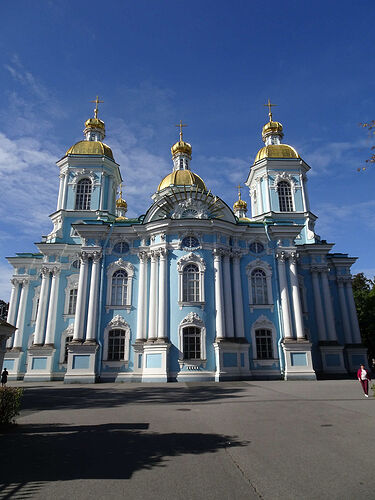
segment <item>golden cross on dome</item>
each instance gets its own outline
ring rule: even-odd
[[[98,96],[97,96],[95,101],[89,101],[96,104],[96,106],[94,110],[94,115],[95,119],[97,119],[98,111],[98,105],[99,103],[103,103],[105,101],[100,101]]]
[[[180,138],[180,142],[184,141],[183,140],[183,136],[182,129],[183,127],[187,127],[188,126],[187,124],[183,124],[181,120],[180,119],[180,123],[177,125],[174,126],[181,128],[180,129],[180,134],[179,132]]]
[[[121,183],[120,186],[120,197],[122,200],[122,191],[123,183]]]
[[[267,104],[263,105],[266,106],[267,106],[269,110],[269,117],[271,123],[272,120],[272,113],[271,109],[273,106],[277,106],[276,104],[272,104],[270,101],[270,100],[269,98]]]
[[[241,199],[241,189],[243,189],[243,188],[240,183],[238,186],[236,186],[238,189],[238,195],[240,201]]]

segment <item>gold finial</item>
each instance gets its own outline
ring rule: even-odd
[[[243,189],[243,188],[240,183],[238,186],[236,186],[238,189],[238,197],[240,201],[241,199],[241,189]]]
[[[269,118],[271,123],[272,121],[272,113],[271,109],[273,106],[277,106],[278,105],[274,104],[271,103],[269,98],[268,97],[268,102],[263,106],[267,106],[269,110]]]
[[[94,115],[95,119],[97,119],[98,111],[98,105],[99,103],[103,103],[105,101],[100,101],[98,96],[97,96],[95,101],[89,101],[96,104],[96,106],[94,110]]]
[[[120,194],[119,192],[120,195],[121,200],[122,198],[122,182],[120,185]]]
[[[183,140],[183,134],[182,129],[183,127],[187,127],[188,126],[187,124],[183,124],[181,120],[180,119],[180,123],[177,125],[174,126],[181,128],[180,129],[179,135],[180,137],[180,142],[184,141]]]

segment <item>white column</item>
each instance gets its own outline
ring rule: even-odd
[[[23,328],[25,320],[25,316],[26,308],[29,283],[28,279],[22,279],[22,286],[19,306],[17,319],[16,324],[16,330],[14,335],[14,339],[13,348],[16,349],[22,349],[23,332]]]
[[[328,278],[328,274],[326,270],[323,270],[321,274],[322,280],[323,290],[324,304],[327,322],[328,330],[328,340],[332,341],[336,341],[337,337],[335,325],[333,309],[331,296],[329,288]]]
[[[88,280],[88,256],[85,251],[81,253],[80,262],[81,262],[80,269],[78,288],[76,309],[75,316],[74,326],[73,341],[78,342],[82,341],[83,337],[83,331],[85,320],[86,301]]]
[[[108,192],[107,207],[108,211],[112,213],[114,209],[113,190],[113,176],[109,176],[108,189],[107,194]]]
[[[345,343],[349,344],[352,343],[350,323],[347,306],[345,296],[344,284],[342,279],[338,278],[338,291],[340,304],[341,314],[344,332]]]
[[[354,300],[351,279],[346,282],[346,293],[348,301],[349,307],[349,312],[352,328],[352,333],[353,343],[361,344],[362,342],[358,321],[355,303]]]
[[[102,172],[101,179],[101,187],[100,198],[100,202],[99,209],[102,210],[103,210],[104,204],[105,186],[105,176],[106,176],[105,172]]]
[[[284,339],[293,339],[293,334],[290,313],[290,306],[288,288],[286,276],[285,263],[285,255],[283,251],[276,256],[278,260],[278,267],[280,286],[280,293],[282,310],[284,333]]]
[[[57,205],[57,209],[58,211],[61,207],[61,203],[63,195],[64,178],[64,174],[60,174],[59,176],[60,180],[59,188],[59,192]]]
[[[44,335],[45,331],[47,310],[48,302],[48,298],[50,275],[50,268],[42,267],[41,271],[42,275],[42,279],[38,309],[35,328],[34,339],[33,344],[39,346],[43,345],[44,341]]]
[[[295,323],[296,328],[297,340],[305,339],[303,323],[303,318],[299,286],[296,261],[297,257],[296,253],[292,253],[289,260],[290,282],[291,280],[292,295],[294,315]]]
[[[15,326],[16,320],[17,302],[20,282],[14,278],[10,280],[12,285],[11,294],[9,304],[7,319],[8,323]],[[7,348],[11,348],[13,344],[14,336],[13,334],[7,341],[6,346]]]
[[[159,273],[159,303],[158,307],[159,311],[158,316],[158,333],[157,335],[159,339],[167,338],[166,325],[166,311],[167,289],[167,250],[162,247],[159,251],[160,260]]]
[[[232,288],[230,268],[230,258],[228,254],[225,254],[223,259],[224,289],[224,302],[225,314],[226,336],[229,337],[234,337],[234,330],[233,309]]]
[[[60,270],[58,267],[54,267],[52,271],[52,280],[50,297],[48,309],[45,344],[48,345],[54,345],[54,339],[56,320],[57,305]]]
[[[63,188],[63,192],[61,204],[61,209],[66,209],[67,196],[68,182],[68,178],[69,174],[67,171],[65,174]]]
[[[312,280],[314,297],[316,317],[316,320],[318,328],[318,335],[319,341],[327,341],[327,336],[324,318],[324,316],[321,298],[319,283],[318,271],[316,269],[312,268],[311,272],[312,276]]]
[[[224,328],[223,313],[223,293],[221,261],[221,249],[214,249],[213,252],[214,257],[215,289],[215,295],[216,317],[216,338],[219,339],[225,338]]]
[[[146,337],[145,324],[146,326],[146,293],[147,271],[147,264],[148,260],[147,253],[141,250],[138,255],[140,260],[139,277],[138,297],[137,306],[137,332],[136,339],[137,341],[144,340]]]
[[[150,279],[149,302],[149,313],[148,336],[149,339],[155,339],[157,336],[156,310],[157,306],[157,273],[158,257],[155,251],[151,251],[151,262]]]
[[[268,174],[266,174],[265,176],[266,184],[267,200],[268,210],[266,211],[271,211],[270,191],[269,179]]]
[[[264,213],[264,206],[262,189],[262,185],[261,178],[259,178],[258,180],[257,178],[258,192],[258,200],[260,212],[257,213]]]
[[[243,298],[242,291],[242,287],[240,271],[240,253],[234,253],[233,260],[233,283],[234,297],[235,319],[235,329],[236,337],[241,338],[245,338],[244,323]]]
[[[97,312],[99,307],[101,307],[101,303],[98,307],[99,279],[100,275],[100,269],[101,251],[95,251],[92,256],[92,268],[89,297],[88,314],[86,336],[86,342],[90,342],[92,343],[96,342],[97,320]]]

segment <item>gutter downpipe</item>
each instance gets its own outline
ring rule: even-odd
[[[285,376],[284,361],[284,354],[281,345],[282,340],[284,335],[282,317],[281,318],[280,304],[278,299],[277,301],[277,309],[279,320],[280,327],[282,334],[279,339],[277,343],[280,363],[280,369],[283,376]],[[280,291],[278,272],[277,264],[274,251],[273,256],[275,271],[277,290]],[[272,241],[269,235],[268,230],[268,226],[266,221],[263,222],[265,228],[265,232],[267,237],[270,243]]]
[[[105,259],[106,255],[105,250],[108,244],[109,240],[114,228],[114,220],[110,225],[110,229],[102,249],[103,253],[101,269],[100,281],[99,304],[99,316],[97,326],[97,330],[96,334],[98,343],[100,348],[99,352],[98,369],[101,373],[101,369],[103,354],[103,345],[100,339],[100,335],[102,318],[102,312],[103,306],[102,302],[103,294],[103,286],[104,282],[103,280],[105,264]],[[100,375],[98,375],[98,381],[100,381]]]

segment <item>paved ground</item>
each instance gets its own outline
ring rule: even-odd
[[[375,398],[363,398],[359,383],[351,380],[303,382],[268,381],[189,384],[103,384],[92,386],[51,384],[11,383],[25,387],[23,409],[18,421],[18,426],[0,435],[0,499],[36,498],[41,499],[115,499],[125,497],[132,500],[239,499],[340,499],[375,498]]]

